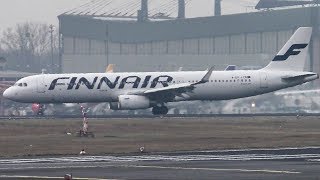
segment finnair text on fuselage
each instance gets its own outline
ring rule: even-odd
[[[131,84],[132,89],[133,88],[155,88],[159,83],[163,85],[163,87],[167,87],[173,80],[174,79],[170,76],[166,75],[162,75],[154,78],[153,79],[151,75],[148,75],[144,77],[133,76],[129,76],[121,78],[121,76],[116,76],[114,80],[109,80],[112,78],[104,76],[102,77],[95,76],[92,81],[87,79],[89,78],[85,77],[60,77],[53,80],[50,85],[48,90],[54,90],[56,86],[60,86],[60,85],[64,86],[67,85],[67,90],[79,89],[81,85],[85,85],[88,89],[101,89],[103,85],[107,86],[111,89],[115,89],[118,84],[119,84],[118,89],[124,89],[127,84]],[[67,81],[67,83],[64,82]]]

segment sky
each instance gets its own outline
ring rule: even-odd
[[[0,31],[6,28],[10,27],[14,27],[16,24],[26,22],[38,22],[52,24],[57,25],[58,21],[57,16],[67,11],[80,6],[93,0],[0,0]],[[191,17],[208,16],[213,15],[214,4],[214,0],[194,0],[187,6],[186,13],[186,17]],[[222,0],[222,9],[223,14],[242,13],[248,11],[252,11],[258,0]]]

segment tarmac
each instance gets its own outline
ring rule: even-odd
[[[72,174],[75,179],[225,179],[309,179],[319,179],[320,175],[319,171],[320,167],[320,147],[301,147],[297,148],[259,149],[220,150],[214,151],[196,151],[152,154],[146,153],[126,155],[94,156],[77,156],[55,157],[41,157],[18,159],[0,159],[0,179],[60,179],[66,174]]]

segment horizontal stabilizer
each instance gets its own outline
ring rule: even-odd
[[[314,73],[309,73],[305,74],[292,76],[288,76],[282,77],[283,80],[288,81],[292,81],[299,80],[311,77],[315,77],[313,78],[317,79],[319,78],[318,74]]]

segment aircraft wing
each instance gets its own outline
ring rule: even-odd
[[[195,83],[185,83],[173,84],[166,87],[157,88],[144,91],[142,94],[148,96],[152,99],[164,100],[164,101],[168,100],[172,100],[175,96],[179,96],[182,97],[182,94],[188,92],[192,92],[192,91],[197,85],[206,83],[208,82],[214,68],[215,67],[211,67],[201,80]]]
[[[160,92],[174,90],[186,88],[192,88],[192,84],[188,83],[179,83],[181,84],[176,84],[165,87],[159,88],[148,90],[145,91],[144,94],[147,94]]]

